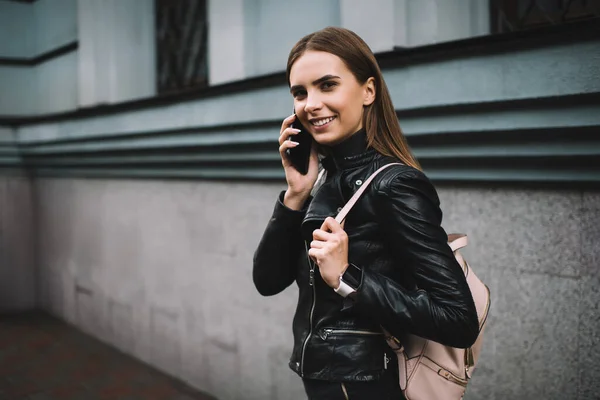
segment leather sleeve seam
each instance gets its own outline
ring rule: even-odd
[[[390,193],[391,185],[396,179],[401,178],[409,177],[410,174],[413,174],[413,171],[407,170],[402,171],[394,171],[394,173],[389,173],[389,176],[384,174],[378,182],[374,186],[375,192],[379,195],[387,195]]]

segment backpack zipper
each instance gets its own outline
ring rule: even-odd
[[[438,374],[447,380],[461,386],[466,387],[468,383],[468,381],[455,376],[455,375],[448,371],[442,368],[438,369]]]

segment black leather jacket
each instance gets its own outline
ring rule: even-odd
[[[313,271],[307,255],[314,229],[318,229],[327,216],[334,216],[364,181],[381,166],[398,160],[383,156],[371,148],[366,150],[364,130],[334,148],[332,156],[322,162],[328,172],[326,180],[300,212],[284,207],[282,192],[254,256],[253,278],[256,288],[264,296],[276,295],[296,281],[299,289],[299,298],[293,323],[294,345],[289,366],[302,377],[335,381],[366,381],[379,379],[387,367],[387,362],[393,355],[384,340],[381,325],[396,337],[408,332],[454,347],[467,348],[473,344],[479,332],[476,310],[463,273],[447,243],[447,235],[441,226],[442,215],[436,190],[422,172],[406,165],[392,166],[378,175],[347,217],[344,228],[349,238],[349,262],[362,268],[362,281],[354,298],[343,298],[324,282],[317,269]]]

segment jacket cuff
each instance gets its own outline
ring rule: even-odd
[[[361,281],[356,294],[355,299],[359,302],[362,298],[364,302],[365,301],[373,295],[373,290],[378,291],[378,284],[373,281],[373,272],[367,269],[362,268]]]
[[[294,210],[288,207],[284,203],[284,199],[285,191],[282,191],[279,195],[276,202],[273,213],[273,217],[278,219],[282,219],[287,221],[300,223],[303,219],[307,211],[308,206],[312,200],[312,196],[307,199],[301,210]]]

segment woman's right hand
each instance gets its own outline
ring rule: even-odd
[[[279,150],[283,165],[288,186],[287,190],[284,197],[284,203],[287,207],[297,210],[301,209],[305,202],[308,198],[318,176],[318,156],[315,146],[312,147],[309,162],[309,166],[307,174],[303,175],[293,167],[286,153],[287,150],[297,146],[297,143],[293,141],[293,136],[299,132],[291,127],[292,122],[297,118],[296,115],[291,115],[284,120],[280,131],[279,142]],[[292,140],[288,140],[291,136]]]

